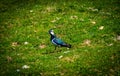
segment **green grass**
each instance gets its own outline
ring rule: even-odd
[[[120,11],[119,0],[98,0],[94,1],[88,0],[70,0],[72,1],[64,0],[40,0],[26,0],[28,1],[22,0],[7,0],[9,1],[2,0],[0,3],[0,76],[56,76],[120,76],[120,40],[116,37],[120,36]],[[51,27],[55,31],[56,35],[72,45],[72,49],[62,48],[57,48],[57,50],[54,50],[54,45],[50,41],[50,37],[48,31]],[[30,67],[26,69],[21,68],[26,65]],[[56,51],[62,50],[60,53]]]

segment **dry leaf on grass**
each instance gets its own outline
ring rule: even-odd
[[[21,67],[24,69],[27,69],[31,67],[27,65],[25,65]]]
[[[83,44],[89,46],[90,46],[91,42],[91,41],[87,39],[88,40],[84,40]]]
[[[78,16],[71,16],[70,19],[78,19]]]
[[[104,28],[104,26],[100,26],[99,29],[99,30],[103,30]]]
[[[6,57],[8,62],[12,61],[12,57],[8,56]]]
[[[95,21],[91,21],[92,24],[96,24],[96,22]]]
[[[19,44],[16,42],[12,42],[11,46],[12,45],[13,46],[17,46]]]
[[[120,36],[117,36],[117,40],[120,40]]]
[[[60,59],[63,58],[62,54],[61,56],[57,57]]]
[[[64,53],[66,54],[70,52],[71,51],[65,51]]]
[[[41,49],[43,49],[47,46],[44,44],[43,44],[39,45],[40,50]]]
[[[25,45],[30,44],[28,42],[24,42]]]
[[[18,72],[20,72],[20,69],[15,70]]]
[[[57,21],[55,20],[50,21],[53,23],[54,23]]]
[[[34,12],[32,11],[34,10],[30,10],[30,13]]]

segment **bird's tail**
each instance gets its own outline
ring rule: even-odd
[[[69,44],[67,44],[62,46],[66,47],[71,48],[71,45]]]
[[[66,47],[71,48],[71,45],[69,44],[66,45],[68,46]]]

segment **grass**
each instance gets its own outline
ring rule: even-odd
[[[120,32],[120,11],[119,0],[108,0],[110,1],[100,0],[93,1],[87,0],[73,0],[69,1],[65,0],[58,0],[50,1],[52,0],[47,1],[47,0],[42,1],[38,0],[34,1],[35,0],[27,0],[29,1],[21,0],[20,1],[14,0],[7,0],[9,1],[2,0],[0,3],[0,76],[23,76],[23,75],[27,76],[31,75],[32,76],[84,76],[120,76],[120,64],[119,66],[120,60],[120,38],[119,40]],[[50,37],[47,31],[52,28],[55,31],[56,35],[72,45],[72,49],[61,48],[57,48],[57,50],[54,50],[54,45],[50,41]],[[61,50],[61,52],[55,52]],[[55,53],[49,53],[53,51]]]

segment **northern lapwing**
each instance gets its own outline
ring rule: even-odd
[[[51,28],[49,31],[50,37],[51,35],[50,41],[55,45],[55,49],[56,51],[56,46],[65,47],[71,48],[71,45],[66,43],[66,42],[63,41],[55,35],[53,30]]]

